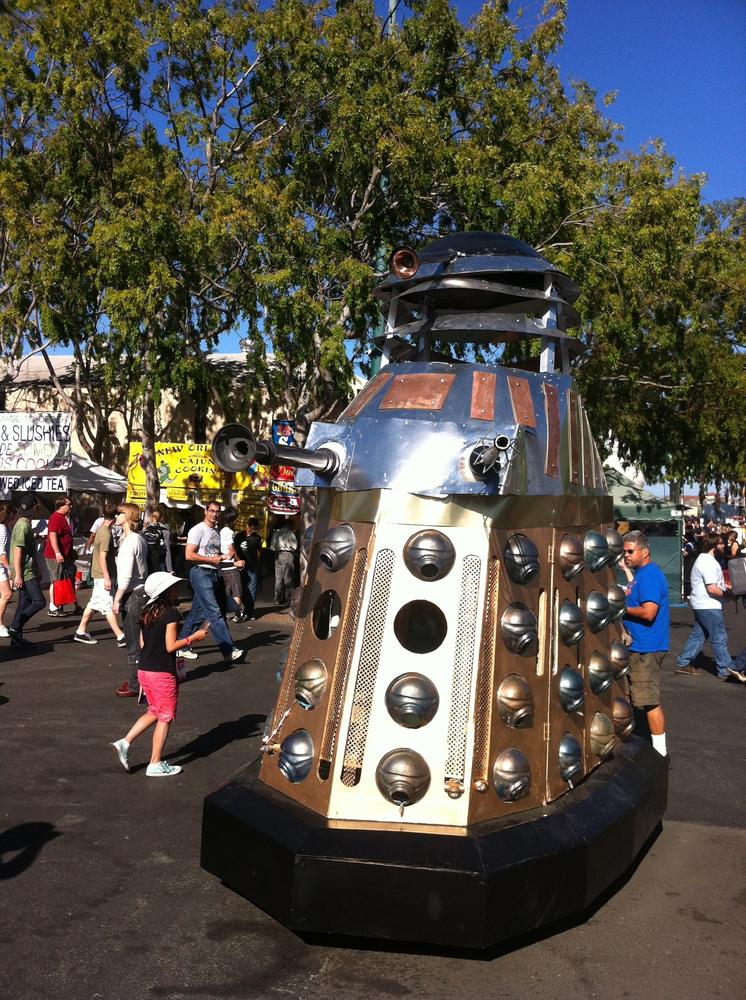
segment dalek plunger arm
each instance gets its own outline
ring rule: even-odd
[[[338,470],[340,462],[339,456],[333,451],[325,448],[311,449],[278,445],[266,440],[258,441],[250,428],[238,423],[232,423],[226,425],[217,432],[212,444],[212,453],[215,464],[225,472],[234,472],[245,471],[256,461],[264,465],[280,464],[313,470],[317,475],[332,478]]]

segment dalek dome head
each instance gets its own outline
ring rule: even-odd
[[[528,793],[531,783],[531,775],[530,766],[526,757],[518,748],[508,748],[500,753],[496,759],[493,768],[493,784],[498,795],[505,802],[515,802],[522,798]]]
[[[297,668],[295,676],[295,701],[305,710],[313,709],[318,703],[326,687],[327,681],[327,668],[320,658],[313,658],[303,663]]]
[[[319,550],[319,559],[326,569],[332,572],[336,572],[346,566],[355,551],[355,536],[352,527],[348,524],[339,524],[326,532],[321,542]]]
[[[621,739],[626,739],[632,732],[634,728],[634,718],[632,706],[626,698],[618,696],[614,698],[613,707],[613,722],[616,735]]]
[[[583,546],[585,561],[588,568],[593,573],[597,572],[609,563],[610,559],[610,555],[608,543],[605,536],[599,532],[593,531],[588,531],[585,536]]]
[[[561,706],[566,712],[571,713],[579,710],[584,705],[584,685],[582,676],[579,671],[569,666],[565,666],[560,674],[559,685],[559,698]]]
[[[539,554],[536,545],[525,535],[518,533],[511,536],[506,543],[503,555],[506,569],[512,581],[520,585],[526,585],[538,576],[540,569]]]
[[[565,580],[570,581],[579,575],[585,568],[585,561],[583,555],[583,546],[579,539],[566,533],[560,541],[559,559],[560,569]]]
[[[614,726],[611,719],[603,713],[597,711],[593,717],[590,729],[590,744],[592,752],[599,758],[604,759],[611,755],[614,747],[615,739]]]
[[[426,677],[418,673],[406,673],[395,678],[388,687],[385,698],[387,710],[394,721],[406,728],[417,729],[429,723],[436,714],[440,699],[435,685]]]
[[[288,735],[281,744],[278,760],[278,768],[285,778],[293,784],[304,780],[310,772],[314,754],[314,747],[312,738],[308,731],[300,729]]]
[[[416,577],[425,581],[435,581],[443,578],[451,571],[455,558],[455,550],[453,544],[445,534],[435,529],[426,529],[415,533],[409,538],[404,548],[404,562],[411,573]]]
[[[505,677],[500,684],[496,693],[496,697],[498,712],[502,720],[509,726],[513,728],[526,728],[532,724],[534,716],[534,700],[531,686],[525,678],[518,674],[513,673]]]
[[[558,751],[560,777],[566,782],[571,783],[581,775],[583,766],[581,744],[571,733],[565,733],[561,739]]]
[[[525,605],[520,602],[515,602],[507,607],[502,615],[500,627],[501,635],[506,647],[512,652],[522,656],[530,656],[536,652],[538,645],[538,629],[537,620],[533,612]]]
[[[423,757],[415,751],[405,748],[398,748],[387,753],[378,764],[376,771],[376,782],[381,794],[399,808],[410,806],[423,798],[429,787],[431,778],[429,768]]]
[[[583,636],[584,632],[583,616],[579,607],[566,599],[560,607],[559,616],[559,635],[563,644],[567,646],[572,646],[577,644]]]
[[[586,599],[586,620],[592,633],[598,633],[606,627],[610,619],[610,610],[608,601],[605,595],[598,591],[593,590],[589,593]]]

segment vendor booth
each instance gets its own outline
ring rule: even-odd
[[[669,601],[672,606],[682,606],[683,559],[682,554],[682,531],[683,519],[677,506],[637,485],[616,469],[605,467],[605,473],[609,492],[612,497],[615,523],[626,522],[631,530],[642,530],[649,540],[652,560],[659,565],[667,578],[669,590]]]

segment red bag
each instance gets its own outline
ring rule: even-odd
[[[76,596],[73,581],[68,577],[64,577],[53,581],[52,586],[54,603],[58,608],[69,604],[76,605]]]

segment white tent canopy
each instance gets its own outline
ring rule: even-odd
[[[127,489],[127,479],[118,473],[95,463],[89,459],[79,455],[73,454],[70,468],[66,473],[68,480],[68,489],[92,493],[115,494],[125,494]]]

